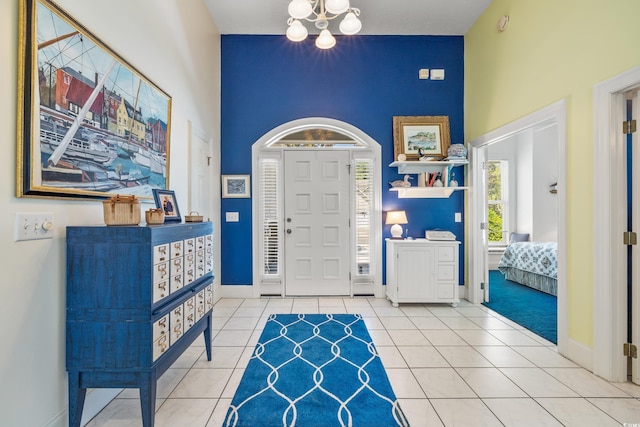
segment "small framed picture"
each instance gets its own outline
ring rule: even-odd
[[[178,206],[174,191],[168,190],[153,189],[153,194],[155,202],[157,208],[163,209],[165,216],[165,222],[169,222],[176,221],[180,222],[182,220],[181,217]]]
[[[250,198],[250,175],[222,175],[222,198]]]
[[[449,120],[448,116],[393,116],[394,140],[394,159],[398,159],[398,155],[403,154],[407,160],[419,160],[420,156],[441,158],[447,156],[447,151],[450,144],[450,133]]]

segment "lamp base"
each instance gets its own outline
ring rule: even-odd
[[[398,224],[394,224],[391,228],[390,230],[392,238],[395,239],[402,239],[403,228]]]

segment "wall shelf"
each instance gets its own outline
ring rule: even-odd
[[[412,174],[441,172],[447,167],[452,166],[453,168],[468,164],[468,160],[456,160],[454,161],[397,161],[390,164],[389,167],[396,167],[399,174]],[[466,187],[424,187],[413,186],[409,187],[393,187],[388,190],[397,193],[398,198],[449,198],[454,191],[469,189]]]
[[[398,198],[449,198],[453,192],[459,190],[465,190],[469,187],[421,187],[413,186],[411,187],[396,187],[390,188],[390,191],[397,193]]]
[[[456,167],[468,164],[468,160],[457,160],[455,161],[397,161],[390,164],[389,167],[394,167],[398,168],[398,173],[407,174],[415,174],[425,172],[438,172],[442,171],[444,167],[451,166]]]

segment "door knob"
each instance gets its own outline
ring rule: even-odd
[[[292,230],[291,229],[287,229],[286,232],[287,234],[291,234],[292,232]]]
[[[286,221],[290,223],[292,221],[291,218],[287,218]]]

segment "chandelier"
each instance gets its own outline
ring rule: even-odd
[[[287,22],[288,26],[286,33],[288,39],[295,42],[299,42],[307,38],[308,32],[306,28],[302,25],[301,20],[305,20],[314,23],[316,28],[321,31],[315,43],[318,48],[325,49],[330,49],[336,44],[336,40],[328,29],[329,21],[334,19],[346,12],[344,19],[340,23],[339,28],[342,34],[349,35],[353,35],[359,32],[362,26],[361,21],[357,18],[360,14],[360,9],[350,7],[349,0],[293,0],[289,3],[288,10],[290,17]]]

